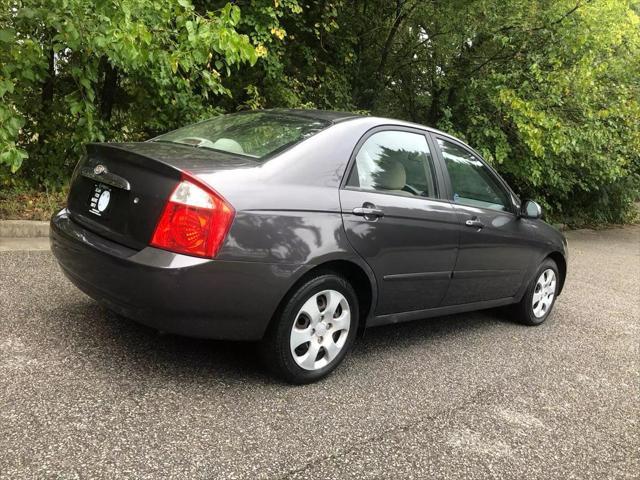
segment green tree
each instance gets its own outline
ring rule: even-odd
[[[281,21],[288,34],[279,54],[277,77],[259,86],[265,106],[288,104],[364,111],[428,124],[461,136],[477,148],[525,196],[541,200],[552,216],[576,223],[584,221],[621,222],[629,220],[634,211],[632,202],[638,198],[640,167],[640,26],[637,3],[627,0],[509,0],[418,0],[331,2],[310,0],[301,14],[287,16]],[[276,80],[285,78],[287,89]]]
[[[213,113],[217,110],[212,98],[230,94],[223,82],[239,64],[255,64],[264,47],[251,41],[249,36],[238,31],[241,15],[240,7],[226,2],[208,11],[186,0],[168,1],[149,0],[90,1],[82,0],[0,0],[0,141],[0,163],[14,173],[21,167],[25,158],[29,158],[22,168],[21,177],[37,184],[59,185],[69,173],[69,164],[75,163],[83,143],[96,140],[136,140]]]
[[[525,196],[541,200],[552,217],[574,223],[630,221],[640,189],[640,7],[636,0],[255,0],[218,1],[204,0],[101,0],[0,0],[0,182],[6,185],[22,182],[56,187],[64,183],[85,142],[92,140],[137,140],[221,112],[248,108],[295,107],[358,111],[421,122],[457,134],[477,148]]]

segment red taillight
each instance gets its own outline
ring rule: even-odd
[[[171,195],[156,226],[151,242],[152,246],[184,254],[211,258],[215,256],[225,237],[231,225],[235,213],[233,207],[226,202],[222,197],[202,182],[183,174],[182,179]]]

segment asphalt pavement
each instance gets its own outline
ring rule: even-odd
[[[568,281],[550,320],[540,328],[522,327],[493,310],[370,329],[341,367],[329,378],[315,385],[294,387],[276,381],[264,370],[252,344],[205,341],[165,335],[123,319],[101,308],[65,280],[48,251],[0,251],[0,478],[213,478],[236,479],[273,478],[311,479],[372,478],[540,478],[639,478],[640,464],[640,226],[602,231],[577,231],[568,233],[571,254]]]

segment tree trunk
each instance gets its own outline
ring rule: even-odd
[[[47,75],[42,84],[41,91],[41,107],[40,111],[41,123],[47,122],[47,118],[50,114],[53,102],[54,94],[55,70],[55,60],[53,48],[49,47],[47,51],[47,63],[48,61]],[[45,128],[40,128],[38,132],[38,138],[37,142],[39,151],[42,151],[46,142],[48,130]],[[50,38],[54,37],[52,33]]]
[[[115,100],[118,78],[118,73],[117,68],[113,67],[107,59],[103,57],[104,80],[102,87],[100,109],[100,115],[103,121],[110,121]]]
[[[48,65],[47,76],[44,81],[42,85],[41,100],[42,98],[42,107],[43,111],[48,111],[50,108],[53,100],[54,90],[55,71],[54,52],[52,48],[49,48],[47,55]]]

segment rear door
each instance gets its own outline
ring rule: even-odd
[[[532,252],[522,223],[515,213],[513,196],[496,173],[483,162],[480,157],[460,143],[449,137],[434,135],[437,152],[445,173],[445,186],[449,199],[457,212],[460,234],[459,251],[450,286],[442,305],[453,305],[508,298],[516,294],[523,280]]]
[[[377,280],[379,295],[376,315],[400,313],[438,307],[447,291],[456,256],[459,233],[456,214],[451,204],[438,198],[438,189],[442,181],[433,165],[433,146],[424,131],[395,127],[383,127],[368,132],[355,149],[350,172],[340,193],[343,221],[350,243],[372,268]]]

